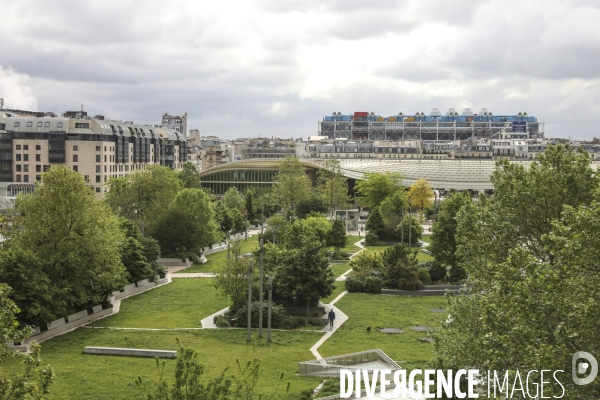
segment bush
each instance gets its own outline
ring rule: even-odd
[[[278,304],[272,304],[271,327],[275,329],[283,327],[283,322],[285,318],[285,312],[284,307]],[[236,326],[246,326],[247,322],[247,306],[243,304],[233,318],[236,318]],[[251,327],[258,328],[259,314],[259,302],[257,301],[252,302],[251,317]],[[264,301],[263,304],[263,327],[267,327],[268,317],[268,302]]]
[[[366,236],[365,237],[365,244],[368,245],[377,245],[379,241],[379,237],[376,233],[372,232],[367,232]]]
[[[430,284],[432,280],[428,271],[426,268],[421,267],[418,269],[419,273],[419,280],[424,284]]]
[[[379,277],[374,276],[370,276],[365,278],[364,283],[364,289],[366,293],[381,293],[381,291],[383,287],[383,280]]]
[[[285,329],[296,329],[302,326],[306,325],[306,319],[301,317],[300,317],[295,316],[284,319],[282,325],[284,330]]]
[[[224,316],[222,315],[218,315],[213,318],[213,322],[215,323],[218,328],[226,328],[230,326],[229,320]]]
[[[428,270],[430,277],[433,282],[442,281],[446,279],[447,273],[446,267],[435,261],[429,261],[421,265]]]
[[[364,292],[365,290],[365,285],[364,280],[356,277],[350,276],[348,276],[345,281],[345,286],[347,291],[350,292]]]
[[[459,283],[464,280],[467,279],[467,273],[465,269],[457,265],[453,266],[450,270],[450,274],[449,281],[452,283]]]

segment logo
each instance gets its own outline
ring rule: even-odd
[[[580,385],[586,385],[594,381],[598,373],[598,365],[597,361],[594,356],[589,353],[581,351],[574,354],[572,361],[572,376],[575,384]],[[580,378],[579,375],[583,375],[589,373],[588,377]]]

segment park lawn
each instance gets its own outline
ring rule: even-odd
[[[221,296],[213,286],[214,278],[174,278],[171,283],[126,299],[122,300],[119,313],[92,323],[91,326],[110,327],[145,328],[198,328],[202,319],[230,305],[228,297]]]
[[[347,235],[347,243],[345,247],[341,250],[342,252],[351,253],[355,253],[361,250],[362,249],[354,244],[364,239],[364,236]]]
[[[437,327],[446,320],[448,314],[431,312],[430,308],[446,308],[446,302],[443,296],[390,296],[374,294],[348,293],[335,305],[350,318],[318,349],[319,353],[324,357],[364,351],[377,348],[382,350],[402,367],[411,370],[417,368],[424,368],[433,357],[433,348],[431,343],[421,342],[416,339],[423,337],[427,337],[427,333],[410,331],[409,326],[420,326]],[[399,334],[387,334],[379,332],[379,328],[403,328],[407,333]],[[370,333],[365,330],[369,325],[372,329]]]
[[[176,273],[187,273],[210,272],[215,272],[218,266],[227,259],[227,249],[211,254],[205,256],[207,260],[207,262],[203,264],[196,264],[188,268],[177,271]],[[251,238],[250,236],[246,242],[243,238],[242,241],[242,248],[241,250],[242,254],[248,253],[254,250],[258,245],[258,235],[253,235]]]
[[[434,259],[432,256],[424,253],[419,249],[419,250],[417,254],[417,258],[418,262],[422,262],[433,261]],[[365,246],[366,249],[372,252],[383,253],[387,248],[392,246]]]
[[[344,291],[346,290],[345,285],[343,281],[335,281],[335,289],[333,290],[331,295],[325,298],[321,299],[321,303],[328,304],[336,298]]]
[[[344,262],[346,263],[335,264],[331,264],[331,269],[337,278],[338,277],[342,275],[351,268],[349,262]]]
[[[282,371],[285,375],[279,393],[284,393],[287,382],[291,382],[290,393],[299,393],[303,390],[315,388],[323,379],[297,376],[298,362],[315,359],[308,349],[323,336],[318,332],[272,332],[273,343],[269,345],[264,338],[254,345],[246,344],[246,331],[239,329],[187,331],[146,331],[79,328],[75,331],[54,338],[43,343],[41,356],[44,364],[50,364],[56,375],[49,399],[109,399],[142,398],[134,381],[139,375],[148,389],[153,390],[159,377],[155,359],[147,358],[89,355],[81,353],[85,346],[96,346],[175,350],[179,350],[177,343],[178,338],[183,348],[191,348],[197,351],[199,362],[205,366],[203,379],[217,377],[226,366],[231,367],[230,372],[237,374],[236,358],[242,365],[254,358],[261,359],[264,370],[257,384],[257,392],[272,394]],[[175,360],[165,360],[165,378],[170,384],[173,380]],[[2,364],[3,372],[10,373],[23,367],[14,360]]]
[[[429,243],[431,243],[430,239],[430,235],[424,235],[421,237],[421,241]]]

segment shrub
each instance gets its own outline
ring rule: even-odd
[[[271,327],[276,329],[282,327],[285,316],[285,312],[284,307],[278,304],[272,304]],[[247,306],[244,304],[235,315],[236,321],[236,326],[246,326],[247,322]],[[259,314],[259,302],[257,301],[252,302],[251,317],[251,327],[258,328]],[[268,302],[264,301],[263,304],[263,327],[267,327],[268,317]]]
[[[224,316],[222,315],[218,315],[213,318],[213,322],[215,323],[218,328],[226,328],[230,326],[229,320]]]
[[[376,233],[372,232],[367,232],[366,236],[365,237],[365,244],[368,245],[377,245],[379,241],[379,237]]]
[[[383,287],[383,280],[379,277],[373,276],[369,276],[364,279],[364,289],[366,293],[381,293],[381,291]]]
[[[419,279],[423,284],[427,284],[431,283],[432,280],[428,271],[426,268],[420,267],[419,269],[418,267],[419,275]]]
[[[421,265],[428,270],[430,277],[433,282],[441,281],[446,279],[447,273],[446,267],[435,261],[429,261]]]
[[[464,280],[467,279],[467,273],[465,269],[457,265],[453,266],[450,270],[450,274],[449,281],[452,283],[459,283]]]
[[[350,276],[346,278],[345,283],[346,290],[348,290],[348,292],[364,292],[365,290],[365,285],[364,280],[356,277]]]

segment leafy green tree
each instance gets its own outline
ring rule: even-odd
[[[398,244],[388,248],[382,254],[384,278],[385,286],[392,288],[396,288],[406,290],[417,290],[422,289],[423,285],[420,279],[418,268],[417,254],[418,250],[407,246],[403,244]]]
[[[229,259],[225,260],[217,267],[214,286],[221,294],[230,298],[235,308],[236,313],[247,299],[248,293],[248,284],[249,258],[241,256],[241,241],[231,243]]]
[[[298,220],[293,223],[296,224],[301,224],[314,234],[321,241],[325,243],[327,242],[331,234],[332,229],[332,225],[330,221],[323,217],[309,217],[303,220]],[[290,229],[290,238],[293,240],[294,235],[292,232],[291,224],[288,223],[288,229]]]
[[[366,223],[365,227],[367,231],[375,234],[382,238],[384,231],[385,226],[382,214],[378,207],[374,207],[369,213]]]
[[[47,398],[55,374],[49,365],[43,367],[40,355],[40,346],[34,340],[30,345],[30,354],[16,353],[8,349],[8,341],[15,341],[19,342],[30,336],[32,330],[28,327],[19,329],[17,319],[20,310],[11,299],[10,288],[4,284],[0,284],[0,319],[0,365],[12,359],[20,359],[24,369],[14,373],[10,377],[6,376],[0,367],[0,399],[14,399],[19,400],[26,399],[41,400]]]
[[[184,188],[195,189],[201,189],[201,183],[200,174],[196,167],[195,167],[193,163],[186,161],[183,165],[182,170],[178,174],[178,176],[181,181]]]
[[[431,242],[428,249],[437,262],[450,267],[454,267],[458,265],[459,261],[457,254],[457,243],[456,239],[457,225],[457,216],[459,211],[465,206],[472,205],[472,200],[467,192],[455,192],[445,199],[434,223],[432,227]]]
[[[230,231],[233,227],[233,221],[231,218],[229,211],[221,201],[217,201],[213,203],[214,207],[215,215],[215,219],[220,231],[226,233]]]
[[[350,266],[353,272],[353,276],[356,276],[360,278],[365,278],[373,275],[373,272],[382,272],[383,268],[383,261],[380,253],[372,252],[368,250],[364,250],[352,258],[350,262]]]
[[[398,225],[402,220],[403,215],[408,212],[408,199],[404,190],[399,190],[382,201],[379,208],[383,217],[385,228],[384,227],[385,236],[390,237],[394,236]]]
[[[347,177],[343,176],[340,161],[336,159],[330,159],[325,162],[317,172],[318,177],[316,190],[329,208],[330,212],[330,215],[333,215],[336,208],[344,208],[349,203],[348,190],[348,182]]]
[[[199,253],[203,247],[210,245],[218,240],[217,229],[212,204],[207,194],[199,189],[183,189],[178,194],[165,213],[161,215],[152,234],[160,244],[163,254],[172,256],[187,257]]]
[[[142,236],[140,230],[134,222],[124,218],[120,218],[120,227],[125,233],[125,239],[121,245],[121,261],[127,270],[129,282],[136,282],[145,279],[154,280],[157,273],[152,263],[155,259],[149,261],[146,257],[144,246],[141,240]]]
[[[328,209],[327,205],[321,197],[313,196],[305,200],[299,202],[296,208],[296,214],[298,218],[305,218],[312,214],[319,213],[324,215],[327,213]]]
[[[404,224],[400,223],[397,226],[395,234],[396,239],[404,241],[402,242],[412,246],[416,246],[422,237],[423,233],[423,228],[416,216],[407,214],[404,219]]]
[[[277,198],[271,189],[256,188],[257,197],[254,202],[257,208],[257,214],[261,214],[264,208],[264,216],[265,220],[275,213],[279,210],[279,202]],[[260,218],[260,215],[257,215],[257,218]]]
[[[245,200],[243,196],[239,192],[236,187],[231,187],[226,191],[221,200],[224,206],[228,209],[236,209],[241,212],[245,212]]]
[[[303,200],[308,199],[311,194],[311,183],[306,173],[306,170],[298,158],[294,156],[288,156],[279,164],[279,170],[274,179],[275,185],[274,193],[279,201],[281,206],[291,210],[295,214],[297,204]]]
[[[29,249],[39,260],[43,260],[44,272],[48,277],[53,286],[61,288],[60,295],[55,297],[55,301],[65,305],[66,310],[76,310],[100,303],[113,291],[122,289],[126,282],[126,271],[121,260],[120,247],[124,240],[124,235],[120,228],[118,219],[104,203],[95,201],[93,192],[87,187],[83,178],[80,174],[62,166],[54,166],[42,175],[41,183],[37,185],[33,194],[21,196],[17,200],[17,206],[22,215],[16,220],[20,229],[13,229],[15,236],[8,241],[9,248]]]
[[[274,280],[277,293],[285,303],[300,307],[304,306],[308,307],[317,305],[320,299],[330,295],[334,287],[335,277],[329,266],[325,245],[305,228],[295,239],[293,248],[288,248],[284,263],[277,267]]]
[[[419,210],[423,210],[433,204],[433,199],[435,198],[435,194],[431,186],[427,180],[420,178],[415,182],[411,185],[408,193],[412,206],[417,208]]]
[[[245,222],[246,224],[245,216],[236,208],[232,208],[227,211],[227,215],[228,214],[232,224],[232,228],[233,232],[241,232],[245,231]]]
[[[447,307],[453,319],[436,331],[435,346],[436,354],[435,367],[444,369],[475,365],[481,370],[513,370],[518,364],[519,370],[545,369],[566,371],[560,378],[568,399],[600,398],[600,384],[597,380],[586,386],[576,386],[570,376],[571,359],[576,351],[586,351],[592,354],[600,353],[597,333],[600,327],[600,312],[596,305],[600,287],[600,240],[600,200],[598,196],[598,178],[592,169],[588,153],[565,146],[552,146],[526,169],[520,165],[499,161],[491,177],[496,191],[485,205],[466,204],[458,213],[457,241],[460,265],[468,272],[469,296],[449,296]],[[554,383],[544,386],[544,395],[559,397],[564,391]]]
[[[327,242],[328,246],[334,247],[336,253],[339,253],[340,250],[346,246],[347,237],[346,234],[346,227],[343,220],[339,219],[335,219],[332,225],[328,235]]]
[[[123,178],[116,178],[110,179],[107,185],[110,189],[106,194],[105,201],[116,214],[134,221],[140,227],[148,231],[152,231],[157,220],[168,208],[183,185],[177,172],[167,167],[156,165],[152,165],[141,171],[137,171]]]
[[[255,217],[255,213],[254,204],[255,193],[254,190],[250,189],[248,190],[247,190],[244,197],[245,197],[245,209],[247,213],[247,217],[249,221],[254,221]]]
[[[364,205],[370,207],[378,207],[383,201],[383,200],[393,195],[397,192],[403,192],[402,182],[404,178],[400,173],[394,173],[388,172],[386,173],[365,173],[362,179],[357,182],[355,188],[359,195],[359,202]]]
[[[54,320],[65,313],[65,304],[61,296],[61,288],[55,286],[45,272],[46,266],[31,250],[18,248],[3,249],[0,253],[0,281],[10,286],[12,290],[3,293],[10,293],[10,298],[22,311],[16,315],[20,325],[42,326],[48,321]]]

